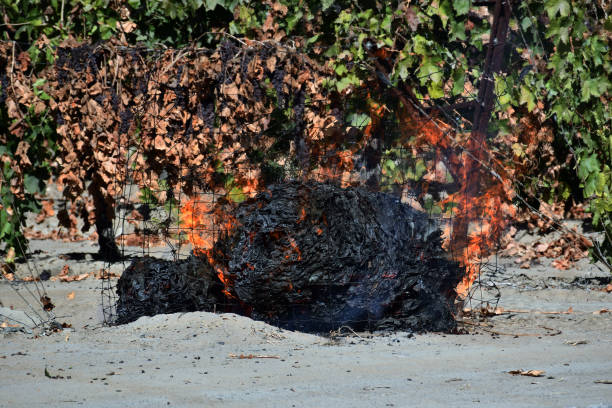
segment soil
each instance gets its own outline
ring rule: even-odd
[[[480,318],[468,312],[460,325],[464,334],[416,333],[401,331],[390,333],[356,333],[347,328],[325,337],[284,330],[235,315],[198,312],[143,317],[124,326],[106,327],[102,325],[100,281],[92,277],[72,282],[40,281],[55,307],[56,320],[73,326],[53,333],[20,326],[0,328],[0,407],[155,407],[159,406],[230,407],[322,407],[422,406],[433,407],[475,406],[492,407],[612,407],[612,313],[601,311],[612,308],[612,293],[605,292],[611,275],[584,260],[568,271],[553,269],[546,259],[528,269],[519,269],[512,259],[501,259],[496,271],[485,271],[467,307],[477,308],[477,298],[497,301],[497,314]],[[96,259],[97,245],[92,241],[71,242],[36,240],[31,242],[32,257],[27,264],[20,264],[17,276],[38,275],[44,270],[54,277],[68,264],[72,275],[97,272],[104,264]],[[1,314],[27,323],[28,302],[35,303],[36,283],[21,283],[17,293],[6,280],[0,280]],[[539,378],[508,373],[513,370],[543,370]],[[126,265],[117,262],[110,270],[120,273]]]

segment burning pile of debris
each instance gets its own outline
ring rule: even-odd
[[[183,261],[171,262],[149,258],[135,260],[125,271],[118,284],[117,323],[126,323],[144,315],[185,311],[232,311],[285,328],[310,332],[326,332],[347,325],[356,330],[398,329],[446,331],[454,329],[453,308],[456,287],[462,276],[459,265],[449,259],[442,247],[439,227],[426,214],[401,203],[396,196],[354,188],[343,189],[330,184],[311,182],[291,182],[269,186],[268,190],[239,205],[233,214],[237,225],[216,241],[213,248]]]

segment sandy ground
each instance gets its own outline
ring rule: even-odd
[[[148,317],[121,327],[103,327],[100,306],[100,281],[90,277],[78,282],[41,282],[56,307],[57,321],[71,323],[73,328],[53,333],[17,327],[0,328],[0,407],[159,407],[164,406],[225,407],[467,407],[612,407],[612,313],[596,313],[604,309],[612,309],[612,294],[602,290],[610,281],[610,275],[583,261],[570,271],[557,271],[546,262],[526,270],[518,269],[511,260],[501,259],[498,272],[486,272],[476,296],[492,300],[499,293],[500,314],[481,320],[466,317],[463,327],[467,335],[393,333],[375,334],[343,332],[343,336],[323,337],[281,330],[243,317],[199,312]],[[98,271],[104,264],[95,260],[96,247],[90,242],[70,243],[33,240],[31,262],[19,265],[21,275],[38,274],[45,270],[56,276],[67,263],[73,274]],[[0,281],[0,314],[28,323],[24,312],[37,295],[35,283],[20,284],[17,291],[5,280]],[[545,370],[542,377],[510,375],[509,370]],[[121,272],[121,263],[112,267]]]

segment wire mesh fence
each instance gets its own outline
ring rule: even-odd
[[[404,211],[405,219],[397,220],[397,224],[421,223],[422,229],[439,231],[430,240],[442,250],[425,252],[414,246],[388,248],[413,251],[408,255],[429,266],[442,259],[462,270],[451,290],[459,292],[461,300],[494,303],[498,298],[478,282],[482,271],[497,269],[495,255],[512,206],[506,197],[508,179],[499,173],[501,158],[487,138],[499,130],[485,119],[485,130],[473,118],[491,115],[481,90],[488,89],[488,99],[501,113],[512,88],[518,87],[525,74],[507,75],[522,61],[516,53],[517,33],[505,44],[505,30],[501,42],[490,42],[473,68],[466,69],[466,84],[459,96],[437,98],[417,97],[406,88],[392,85],[387,72],[376,71],[378,80],[339,93],[324,85],[325,70],[294,48],[273,42],[245,43],[228,37],[217,50],[190,47],[176,50],[118,46],[106,44],[59,49],[55,72],[58,88],[70,93],[77,80],[84,80],[82,105],[72,107],[84,117],[101,117],[99,121],[88,119],[74,126],[75,113],[63,112],[57,118],[58,126],[86,134],[112,133],[113,142],[97,160],[99,184],[104,186],[113,230],[109,237],[118,247],[124,271],[157,259],[167,262],[155,264],[140,278],[158,282],[141,288],[140,296],[148,297],[150,289],[165,293],[166,311],[178,311],[197,307],[169,300],[199,283],[208,273],[218,286],[215,293],[198,292],[198,296],[210,295],[213,302],[200,307],[217,311],[235,311],[296,328],[306,324],[304,304],[316,299],[297,296],[303,289],[290,282],[282,294],[261,287],[271,304],[282,303],[288,314],[270,316],[271,311],[261,305],[256,309],[237,295],[242,272],[231,265],[236,236],[259,231],[245,231],[246,208],[253,205],[250,215],[265,207],[266,194],[294,185],[331,185],[343,191],[365,191],[373,197],[385,197],[405,210],[383,208],[391,213]],[[311,219],[311,212],[332,212],[330,208],[285,205],[297,211],[293,226],[282,225],[284,235],[276,239],[270,230],[267,243],[295,270],[312,263],[294,237],[300,235],[300,218]],[[375,295],[375,282],[359,296],[369,296],[357,317],[339,318],[337,314],[317,314],[315,327],[337,327],[346,323],[368,329],[376,329],[377,311],[390,301]],[[366,258],[354,257],[351,262],[361,262],[362,271],[343,278],[332,273],[307,287],[310,292],[322,292],[320,298],[336,299],[340,285],[344,295],[362,284],[372,269],[362,264]],[[106,324],[117,323],[117,283],[108,265],[102,277],[101,301]],[[389,273],[383,266],[372,276],[395,283],[402,271]],[[498,50],[498,68],[479,65]],[[397,241],[427,241],[429,234],[415,238],[413,230]],[[316,217],[315,234],[325,226],[325,219]],[[372,99],[374,93],[386,95],[384,103]],[[183,271],[181,281],[169,270]],[[423,82],[424,77],[414,76],[413,82]],[[338,252],[330,251],[326,256],[333,258]],[[195,258],[203,265],[192,265]]]
[[[202,163],[207,158],[200,158],[197,164],[190,162],[193,155],[184,151],[192,136],[189,132],[174,136],[164,152],[176,159],[165,167],[147,165],[148,148],[137,138],[130,139],[131,145],[121,147],[127,154],[121,162],[121,189],[116,197],[114,233],[126,266],[136,257],[155,257],[179,262],[193,255],[211,258],[210,254],[221,239],[232,234],[239,224],[234,215],[239,208],[275,186],[299,181],[332,184],[344,189],[363,189],[388,195],[417,211],[442,233],[443,239],[440,244],[470,277],[461,294],[470,300],[478,292],[467,290],[483,269],[497,267],[489,257],[495,253],[500,234],[492,229],[503,229],[503,221],[497,207],[504,201],[483,197],[488,190],[499,189],[503,181],[495,179],[489,157],[481,156],[480,162],[465,173],[465,161],[475,156],[467,146],[473,141],[471,120],[477,98],[474,91],[466,90],[460,102],[404,99],[404,117],[389,119],[372,109],[357,117],[344,117],[343,113],[351,110],[356,101],[369,98],[368,89],[356,89],[342,102],[334,101],[334,127],[317,127],[315,123],[301,123],[288,129],[271,126],[253,131],[245,124],[236,123],[234,117],[220,112],[225,107],[216,107],[204,132],[219,140],[238,139],[240,147],[235,146],[209,149],[206,153],[217,161],[213,176],[205,174]],[[321,111],[330,100],[285,89],[276,93],[276,101],[298,101],[292,111]],[[270,134],[290,140],[270,161],[250,160],[261,146],[257,143]],[[106,322],[116,321],[117,297],[114,280],[104,280],[102,299]],[[143,122],[163,122],[164,112],[141,107],[133,120]],[[182,88],[168,90],[176,101],[193,99],[193,95]],[[228,291],[228,298],[214,305],[215,310],[235,310],[235,303]],[[467,193],[463,187],[468,178],[477,179],[478,189]],[[226,271],[218,273],[222,282],[228,286],[236,278]],[[143,137],[153,141],[166,133],[155,131]],[[318,284],[328,289],[339,283],[328,279]],[[487,144],[480,139],[477,149],[488,153]],[[465,239],[452,233],[457,227],[465,230]],[[365,323],[368,328],[373,327],[371,318],[350,323]],[[313,68],[305,63],[297,68],[307,72]],[[319,133],[325,136],[308,139],[308,133]],[[224,96],[240,99],[241,93],[231,93]],[[166,79],[172,83],[181,82],[180,77]],[[231,83],[242,81],[232,77]],[[190,58],[186,51],[181,57]],[[221,87],[228,81],[222,78]]]

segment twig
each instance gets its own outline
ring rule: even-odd
[[[0,317],[2,317],[6,319],[10,320],[23,326],[27,326],[27,324],[16,319],[10,317],[6,315],[0,313]]]
[[[458,323],[463,324],[464,324],[476,327],[490,327],[490,325],[485,323],[468,321],[467,320],[463,320]]]
[[[335,330],[336,331],[330,331],[330,337],[339,337],[342,333],[342,329],[346,329],[353,333],[355,336],[362,340],[367,340],[365,339],[354,331],[351,327],[344,325]]]
[[[36,21],[27,21],[29,22],[17,23],[6,23],[0,24],[0,26],[20,26],[33,24]],[[40,26],[47,26],[47,24],[43,23],[41,23],[37,25]]]
[[[64,14],[65,0],[62,0],[61,4],[60,19],[60,26],[63,30],[64,28]]]
[[[553,333],[540,334],[536,333],[509,333],[488,329],[483,327],[483,330],[486,332],[497,335],[504,335],[516,337],[536,337],[551,336],[555,336],[561,334],[562,332],[561,330],[549,328],[544,326],[538,326],[547,330],[553,331]]]
[[[231,353],[227,356],[230,358],[237,359],[278,359],[281,357],[277,355],[258,355],[250,354],[246,355],[242,354],[239,355]]]
[[[177,58],[173,58],[172,62],[166,67],[163,69],[162,73],[168,72],[178,61],[188,54],[191,50],[181,50],[176,57]]]

